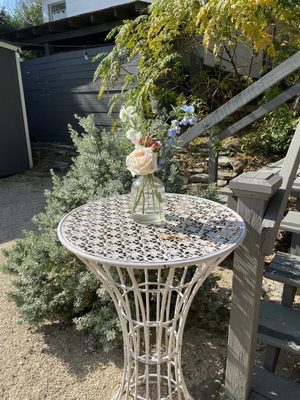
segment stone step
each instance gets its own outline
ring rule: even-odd
[[[252,390],[249,397],[249,400],[300,400],[300,385],[292,382],[284,378],[274,374],[262,368],[254,368],[252,387]]]
[[[296,197],[300,197],[300,177],[296,177],[296,178],[293,184],[291,192],[291,195]]]
[[[257,340],[261,341],[267,344],[298,354],[300,354],[300,311],[298,310],[289,308],[282,305],[266,301],[261,301],[260,313],[258,331]]]
[[[296,211],[289,211],[285,217],[283,219],[280,225],[280,229],[281,229],[288,232],[300,234],[300,212]]]
[[[300,256],[295,255],[281,252],[277,252],[265,273],[264,276],[269,279],[287,284],[294,287],[300,288]]]

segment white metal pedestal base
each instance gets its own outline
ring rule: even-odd
[[[124,373],[120,388],[112,400],[126,400],[130,398],[137,400],[191,400],[182,374],[181,361],[182,340],[185,322],[193,298],[201,285],[212,269],[234,250],[243,239],[246,232],[244,222],[236,213],[224,206],[201,198],[176,194],[166,194],[165,203],[165,222],[159,225],[139,225],[132,220],[130,196],[126,195],[96,200],[86,204],[72,211],[62,219],[58,227],[58,237],[64,246],[79,257],[96,275],[110,294],[117,310],[123,333],[124,347]]]
[[[192,300],[197,291],[217,263],[204,264],[197,266],[150,269],[134,269],[130,267],[109,267],[100,265],[95,262],[82,259],[85,263],[96,275],[110,294],[116,307],[122,328],[124,344],[124,373],[121,385],[113,400],[123,400],[131,398],[141,400],[173,400],[177,399],[192,400],[184,381],[181,365],[181,355],[183,332],[186,319]]]

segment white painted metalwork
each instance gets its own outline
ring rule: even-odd
[[[116,307],[122,328],[124,344],[124,372],[121,385],[113,400],[120,400],[132,398],[138,400],[188,400],[192,399],[188,391],[182,374],[181,361],[182,340],[185,322],[193,297],[211,271],[243,240],[245,233],[244,223],[238,214],[219,204],[197,197],[173,194],[167,194],[166,199],[166,220],[165,224],[148,226],[136,224],[131,217],[129,195],[121,196],[94,201],[74,210],[63,218],[58,228],[58,236],[63,245],[79,257],[99,279],[108,291]]]

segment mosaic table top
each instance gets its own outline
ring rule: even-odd
[[[86,204],[73,210],[62,219],[58,228],[58,236],[62,243],[71,251],[80,257],[93,260],[103,264],[128,267],[147,268],[163,266],[169,266],[191,265],[217,258],[225,253],[230,253],[243,240],[245,233],[245,224],[239,215],[228,208],[215,202],[193,196],[174,194],[166,194],[165,203],[165,222],[160,225],[143,225],[135,223],[131,217],[130,196],[126,195],[100,199]]]

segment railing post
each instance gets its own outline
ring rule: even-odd
[[[209,146],[209,151],[208,158],[209,156],[208,171],[208,180],[209,184],[216,183],[217,183],[218,177],[218,153],[216,149],[215,148],[216,140],[216,136],[212,133],[210,133],[209,137],[208,148]]]
[[[247,400],[251,386],[256,345],[256,339],[262,283],[264,264],[264,255],[261,250],[260,242],[263,217],[267,206],[270,199],[280,186],[282,179],[279,175],[269,172],[247,172],[229,182],[234,196],[238,196],[238,205],[237,210],[246,222],[247,234],[245,240],[234,253],[234,266],[231,310],[228,343],[228,352],[225,383],[225,392],[228,399],[235,400]]]

